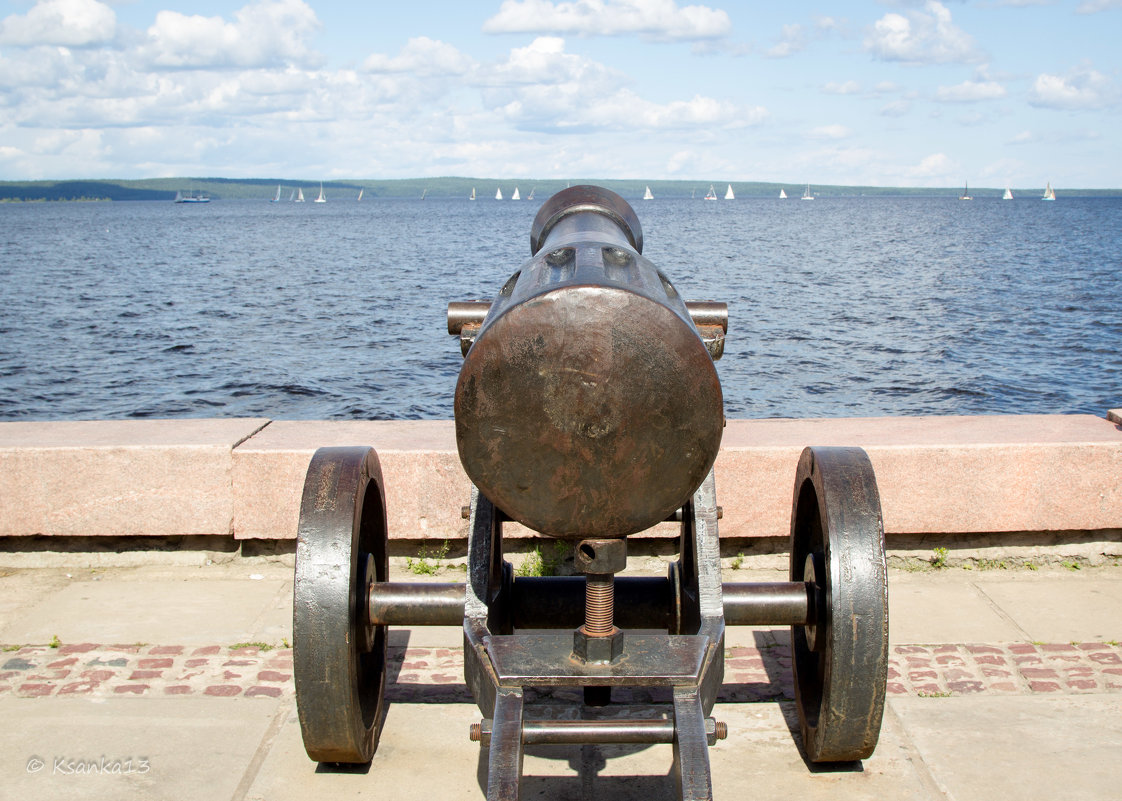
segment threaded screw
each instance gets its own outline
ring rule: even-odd
[[[589,574],[586,578],[585,607],[585,631],[588,636],[608,636],[613,632],[614,606],[614,583],[612,575]]]
[[[477,722],[470,724],[469,733],[469,740],[472,742],[480,742],[482,739],[482,724]]]

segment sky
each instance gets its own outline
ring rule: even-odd
[[[164,0],[0,0],[0,180],[179,176],[262,177],[313,180],[447,176],[510,178],[633,178],[893,186],[941,186],[1122,188],[1122,0],[814,1],[539,0],[435,1],[253,0],[249,3]]]

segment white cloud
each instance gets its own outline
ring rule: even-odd
[[[961,171],[958,165],[943,153],[936,153],[924,157],[918,165],[906,169],[905,173],[909,178],[924,179],[944,179],[954,175]]]
[[[765,55],[772,58],[781,58],[790,56],[805,49],[806,45],[806,37],[802,26],[797,24],[783,25],[780,41],[766,51]]]
[[[145,49],[146,56],[154,66],[176,68],[275,67],[290,63],[310,65],[319,61],[319,56],[309,49],[304,40],[320,26],[314,11],[301,0],[263,0],[247,5],[235,12],[235,22],[228,22],[222,17],[189,16],[173,11],[159,11],[154,24],[148,30],[149,42]]]
[[[1106,76],[1084,63],[1073,69],[1065,76],[1042,74],[1037,77],[1029,94],[1029,101],[1033,106],[1065,110],[1075,110],[1100,108],[1115,102],[1119,93]]]
[[[838,124],[815,127],[810,132],[810,137],[820,139],[843,139],[852,136],[852,131],[845,126]]]
[[[953,24],[950,11],[938,1],[928,0],[923,11],[906,11],[902,13],[889,13],[877,21],[865,37],[864,48],[882,60],[903,62],[912,64],[931,63],[963,63],[980,61],[983,57],[971,36]]]
[[[907,115],[911,109],[911,101],[904,99],[890,102],[881,108],[878,113],[883,116],[892,117],[901,117]]]
[[[829,94],[848,95],[853,95],[861,92],[860,84],[855,81],[851,80],[842,83],[834,82],[829,82],[823,86],[823,91]]]
[[[81,47],[102,44],[112,40],[116,32],[116,14],[110,7],[95,0],[43,0],[34,6],[24,15],[11,15],[0,22],[0,44],[23,46],[50,45]]]
[[[962,103],[977,102],[1000,99],[1007,95],[1006,89],[1001,85],[992,81],[982,81],[978,82],[968,80],[953,86],[940,86],[936,93],[936,100],[943,102],[957,102]]]
[[[1122,9],[1122,0],[1084,0],[1076,9],[1076,14],[1091,14],[1114,9]]]
[[[483,90],[482,99],[486,106],[501,113],[504,119],[520,130],[560,133],[575,133],[606,130],[669,130],[707,126],[733,128],[759,124],[768,118],[768,110],[759,106],[748,106],[699,95],[688,99],[657,103],[641,97],[630,88],[627,77],[583,56],[566,52],[564,40],[556,37],[538,37],[529,46],[512,49],[506,61],[480,68],[473,78]]]
[[[395,58],[380,54],[373,54],[367,58],[363,64],[363,69],[370,72],[407,73],[426,76],[439,75],[461,75],[470,71],[474,65],[473,60],[452,45],[423,36],[409,39]]]
[[[536,38],[526,47],[513,48],[505,61],[490,65],[480,71],[480,82],[489,85],[516,86],[521,85],[560,85],[580,83],[597,87],[604,91],[625,81],[624,76],[582,56],[565,52],[565,40],[559,37],[542,36]]]
[[[497,14],[484,23],[483,30],[488,33],[543,33],[608,36],[634,34],[659,40],[697,40],[723,37],[731,30],[731,22],[726,12],[699,5],[679,7],[674,0],[577,0],[555,3],[548,0],[504,0]]]

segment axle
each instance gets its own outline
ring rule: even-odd
[[[371,585],[369,593],[369,621],[372,625],[415,626],[459,626],[463,623],[465,585],[460,583],[428,583],[386,582]],[[815,585],[810,582],[771,582],[767,583],[723,583],[722,588],[725,625],[813,625],[818,617],[810,600],[815,597]],[[510,587],[515,629],[575,628],[584,622],[585,578],[578,577],[515,578]],[[614,579],[614,620],[622,628],[667,628],[671,612],[671,584],[666,578],[623,576]]]

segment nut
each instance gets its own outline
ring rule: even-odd
[[[626,539],[587,539],[580,542],[575,554],[575,567],[581,573],[594,575],[613,574],[622,570],[626,567]]]
[[[618,628],[613,626],[611,634],[601,636],[594,636],[587,633],[583,625],[574,632],[573,656],[584,663],[604,664],[611,663],[622,654],[624,646],[624,633]]]

